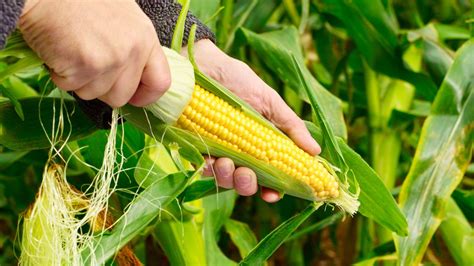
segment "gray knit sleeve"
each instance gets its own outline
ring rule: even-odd
[[[0,0],[0,50],[5,46],[5,43],[9,35],[15,28],[18,20],[21,14],[24,4],[24,0]]]
[[[161,44],[165,46],[170,47],[175,25],[181,11],[181,5],[172,0],[136,0],[142,9],[151,20],[154,25],[156,31]],[[193,24],[197,24],[196,36],[196,40],[205,39],[209,39],[215,42],[215,35],[200,21],[196,17],[189,12],[186,19],[184,35],[183,41],[183,45],[187,44],[188,35]]]

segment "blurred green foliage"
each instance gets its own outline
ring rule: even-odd
[[[237,197],[233,191],[217,190],[211,178],[191,183],[192,172],[184,174],[171,167],[174,149],[168,145],[158,146],[130,123],[123,124],[121,156],[127,160],[118,186],[122,189],[110,200],[111,211],[117,219],[130,203],[135,207],[126,224],[121,223],[99,244],[106,249],[96,254],[107,261],[118,246],[129,245],[144,264],[231,265],[240,261],[273,265],[348,265],[354,263],[369,265],[376,263],[410,265],[420,262],[431,265],[468,265],[473,260],[466,250],[473,246],[474,166],[471,161],[474,124],[474,82],[473,38],[474,32],[473,3],[467,0],[412,1],[392,0],[356,0],[352,1],[308,0],[295,1],[259,0],[193,0],[189,8],[216,33],[218,46],[232,56],[245,62],[264,80],[281,95],[300,117],[321,126],[312,109],[313,105],[295,70],[287,64],[292,57],[305,68],[300,73],[313,90],[344,157],[357,174],[381,179],[377,183],[361,184],[361,196],[368,199],[361,209],[362,216],[346,217],[326,205],[316,210],[307,201],[287,196],[275,204],[266,204],[258,197]],[[38,94],[61,95],[49,79],[46,71],[32,55],[19,53],[21,48],[13,38],[6,50],[0,51],[0,265],[16,265],[18,253],[17,230],[20,215],[33,203],[47,156],[48,144],[37,118],[54,116],[45,109],[38,115]],[[97,131],[81,112],[71,112],[71,139],[63,155],[69,157],[68,181],[79,189],[88,184],[100,165],[108,131]],[[369,201],[383,183],[393,193],[393,201],[398,201],[408,221],[408,237],[397,236],[392,230],[403,234],[403,217],[383,217],[385,197],[381,197],[371,205]],[[145,182],[147,175],[133,168],[137,166],[156,166],[155,180]],[[151,205],[149,200],[167,196],[161,206]],[[43,107],[59,104],[52,98],[45,98]],[[190,153],[195,165],[203,164],[196,154]],[[66,107],[74,111],[74,101],[66,100]],[[25,126],[28,130],[15,133],[16,126]],[[131,200],[134,192],[141,192],[141,198]],[[321,138],[321,132],[316,129],[313,133]],[[375,170],[365,166],[364,160]]]

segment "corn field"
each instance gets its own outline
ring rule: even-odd
[[[474,163],[472,159],[474,132],[474,2],[467,0],[412,1],[394,0],[191,0],[182,0],[184,17],[188,8],[216,34],[216,44],[228,54],[246,63],[268,84],[277,91],[304,122],[322,148],[321,156],[312,157],[300,150],[282,133],[247,104],[198,69],[192,59],[192,40],[188,46],[190,61],[172,51],[181,49],[183,21],[176,24],[172,50],[166,51],[172,72],[189,71],[190,76],[178,79],[176,87],[190,87],[190,103],[183,111],[169,119],[167,110],[126,106],[113,110],[111,129],[99,129],[82,111],[77,101],[53,83],[47,68],[16,31],[10,36],[6,48],[0,51],[0,265],[365,265],[474,265]],[[207,154],[228,158],[255,171],[260,185],[277,190],[284,197],[275,204],[266,203],[258,196],[244,197],[231,190],[218,187],[214,178],[201,175]],[[179,105],[184,91],[178,97],[165,99]],[[227,124],[213,115],[229,117]],[[232,124],[233,117],[239,117],[239,123]],[[245,137],[241,130],[253,135]]]

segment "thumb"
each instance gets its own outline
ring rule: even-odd
[[[320,153],[321,149],[318,143],[314,140],[304,124],[303,120],[300,119],[283,100],[278,93],[277,93],[270,88],[262,91],[267,93],[262,96],[264,99],[263,115],[269,119],[273,123],[285,133],[301,148],[312,155],[316,155]]]
[[[171,84],[171,76],[169,66],[165,55],[159,43],[157,43],[153,48],[151,53],[145,66],[141,78],[140,83],[135,93],[128,103],[140,107],[150,104],[157,101],[169,88]]]

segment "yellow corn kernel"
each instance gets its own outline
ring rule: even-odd
[[[336,179],[318,159],[308,154],[293,143],[288,137],[282,136],[253,119],[213,94],[196,85],[194,91],[192,99],[177,122],[177,126],[187,130],[195,132],[203,136],[216,140],[221,144],[236,151],[243,152],[273,166],[283,172],[309,185],[313,190],[315,196],[322,200],[339,197],[339,185]]]

